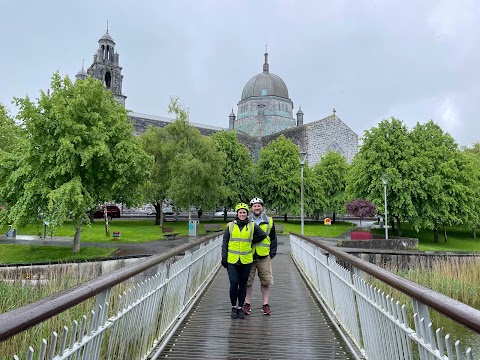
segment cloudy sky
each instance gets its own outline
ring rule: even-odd
[[[0,102],[7,106],[14,115],[17,111],[11,103],[13,97],[37,97],[40,89],[46,90],[55,71],[73,78],[85,60],[85,68],[91,65],[100,38],[106,31],[107,19],[110,33],[116,43],[124,76],[123,87],[127,108],[136,112],[168,117],[167,109],[170,96],[178,96],[190,110],[191,121],[224,127],[228,127],[228,116],[233,108],[235,113],[244,86],[249,79],[262,71],[264,44],[268,43],[270,70],[285,81],[296,111],[302,106],[305,124],[331,115],[333,107],[344,122],[360,135],[383,119],[394,116],[404,121],[409,127],[432,119],[453,136],[459,144],[468,146],[480,140],[480,2],[475,0],[357,0],[314,1],[294,0],[246,0],[78,1],[57,0],[53,1],[0,0]]]

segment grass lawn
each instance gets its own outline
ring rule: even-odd
[[[55,262],[69,262],[79,260],[102,259],[107,258],[113,254],[118,248],[82,247],[79,253],[72,253],[72,246],[56,246],[36,245],[2,244],[0,247],[0,263],[3,264],[38,263]]]
[[[109,221],[110,237],[105,236],[105,225],[103,220],[95,220],[90,226],[84,225],[82,227],[81,242],[119,243],[139,243],[163,239],[162,229],[158,226],[154,225],[154,219],[142,220],[122,220],[114,219]],[[305,235],[334,237],[339,236],[350,229],[352,225],[350,223],[340,222],[327,227],[321,221],[316,222],[305,222],[304,229]],[[23,228],[17,229],[17,235],[38,235],[43,234],[42,222],[36,224],[30,224]],[[165,222],[164,226],[173,227],[173,231],[179,233],[184,236],[188,236],[188,222],[182,221],[176,222]],[[280,221],[275,221],[275,224],[284,225],[284,233],[295,232],[300,233],[300,221],[292,220],[288,222]],[[54,236],[68,236],[73,237],[74,233],[73,223],[69,221],[57,229]],[[206,234],[203,228],[203,224],[222,224],[222,230],[225,229],[226,223],[221,220],[213,221],[201,221],[199,225],[200,236]],[[121,231],[121,240],[113,240],[112,236],[114,231]],[[7,227],[0,228],[0,233],[6,233]]]
[[[447,243],[443,236],[443,230],[439,232],[439,243],[433,243],[433,230],[421,230],[417,233],[415,230],[411,229],[408,223],[402,223],[402,236],[414,238],[419,238],[419,251],[462,252],[480,252],[480,238],[473,239],[471,230],[467,230],[456,227],[447,227]],[[373,232],[377,234],[384,234],[384,230],[380,229],[374,229]],[[478,228],[476,233],[479,233]],[[395,233],[390,235],[395,236]]]

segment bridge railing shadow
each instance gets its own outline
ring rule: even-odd
[[[349,335],[347,340],[369,359],[464,359],[458,339],[453,346],[450,334],[441,335],[441,329],[434,329],[430,316],[430,308],[476,332],[480,332],[480,311],[444,295],[400,277],[381,268],[337,249],[322,242],[299,234],[290,234],[290,240],[293,259],[303,276],[334,323],[338,324],[340,332]],[[411,307],[400,303],[384,292],[391,293],[388,289],[394,289],[404,294],[411,302]],[[380,290],[366,280],[381,281],[386,290]],[[472,349],[468,348],[465,352],[466,359],[473,359]]]

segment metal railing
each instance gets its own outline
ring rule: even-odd
[[[434,330],[430,317],[429,308],[434,309],[440,313],[475,331],[480,333],[480,311],[460,302],[400,277],[372,264],[313,239],[297,234],[291,234],[290,239],[293,259],[307,282],[331,317],[348,336],[348,340],[365,358],[382,360],[389,359],[419,359],[423,360],[438,359],[473,359],[472,351],[469,347],[463,356],[458,339],[453,346],[451,337],[448,333],[443,337],[440,329]],[[405,304],[400,303],[365,281],[366,274],[403,293],[412,301],[411,312]],[[414,327],[409,327],[412,318]]]
[[[209,283],[219,267],[221,252],[222,235],[215,234],[203,237],[196,241],[178,247],[166,253],[152,256],[141,262],[122,269],[111,272],[74,288],[0,315],[0,341],[3,341],[94,297],[96,302],[89,314],[84,314],[79,321],[73,319],[61,329],[61,333],[53,332],[49,342],[46,338],[32,339],[32,343],[39,341],[38,356],[33,346],[23,350],[26,359],[116,359],[155,359],[175,329],[187,313],[195,298]],[[143,281],[136,283],[132,280],[138,275],[146,276]],[[119,294],[118,287],[123,284],[124,289]],[[111,303],[116,303],[115,309],[108,308]],[[17,355],[12,355],[13,359],[20,359]],[[179,260],[174,261],[179,254]]]

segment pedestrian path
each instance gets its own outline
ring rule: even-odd
[[[201,297],[172,337],[159,358],[178,359],[321,359],[329,360],[354,358],[339,334],[302,280],[289,255],[283,251],[272,260],[274,282],[270,294],[271,316],[264,316],[261,311],[262,303],[258,277],[253,285],[252,312],[244,319],[230,319],[229,283],[227,271],[221,268],[213,282]]]

